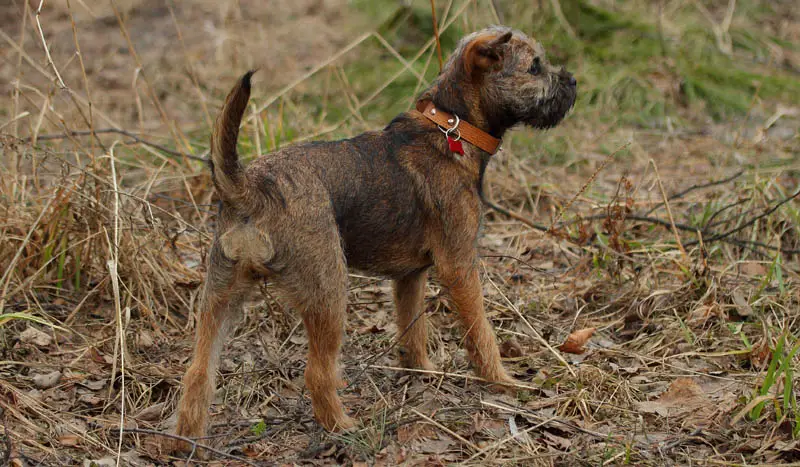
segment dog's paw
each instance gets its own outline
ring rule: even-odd
[[[522,385],[515,379],[507,375],[503,375],[499,377],[491,379],[489,388],[493,392],[512,396],[516,396],[517,392],[522,389]]]
[[[358,426],[358,422],[357,420],[346,415],[337,421],[334,431],[341,432],[350,432],[355,430]]]
[[[356,420],[343,413],[342,414],[321,419],[317,416],[318,421],[327,431],[335,433],[349,432],[354,430],[358,424]]]
[[[402,367],[407,369],[427,371],[434,372],[437,370],[436,366],[429,360],[427,356],[419,357],[415,358],[410,355],[406,353],[400,353],[400,363]]]

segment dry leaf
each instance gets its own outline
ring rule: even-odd
[[[406,424],[398,428],[397,435],[397,439],[399,443],[406,445],[412,441],[425,439],[434,437],[436,433],[435,429],[431,426],[427,424]]]
[[[165,402],[161,402],[150,406],[143,409],[133,416],[134,418],[141,421],[155,421],[160,420],[166,404]]]
[[[737,289],[733,291],[732,296],[734,304],[737,305],[736,312],[739,316],[744,317],[750,316],[754,313],[752,308],[740,290]]]
[[[146,330],[141,330],[137,338],[137,343],[139,347],[144,348],[148,348],[154,345],[155,341],[151,333]]]
[[[59,443],[64,446],[74,446],[78,445],[80,439],[78,435],[72,434],[65,434],[58,437]]]
[[[82,394],[78,399],[78,401],[85,403],[91,406],[97,406],[101,404],[104,400],[104,399],[93,394]]]
[[[762,276],[766,274],[767,270],[765,266],[759,263],[753,262],[745,262],[740,264],[740,269],[742,273],[751,276]]]
[[[713,408],[713,404],[702,388],[691,378],[678,378],[670,384],[669,388],[655,400],[636,403],[640,411],[648,413],[653,413],[663,417],[675,417],[694,413],[700,417],[708,415]]]
[[[453,446],[457,444],[452,438],[447,437],[443,437],[439,439],[429,439],[419,442],[419,451],[425,453],[442,454],[450,450]]]
[[[86,380],[79,382],[79,384],[91,390],[97,391],[103,389],[106,384],[106,380]]]
[[[20,341],[24,343],[32,343],[36,345],[41,347],[45,347],[49,345],[52,341],[52,336],[36,328],[32,327],[29,327],[21,333],[19,337]]]
[[[561,450],[567,450],[571,447],[571,443],[570,439],[555,435],[545,430],[543,433],[544,437],[553,445],[557,448]]]
[[[38,374],[33,376],[33,381],[37,388],[42,389],[48,389],[56,385],[59,381],[62,375],[60,371],[56,371],[46,374]]]
[[[108,456],[103,458],[94,460],[90,460],[88,459],[84,460],[84,467],[113,467],[117,465],[115,458],[111,456]]]
[[[501,357],[506,358],[515,358],[520,357],[524,355],[523,349],[516,339],[512,338],[507,340],[500,345],[500,353]]]
[[[568,336],[565,342],[558,347],[558,349],[565,353],[582,354],[586,350],[584,347],[596,330],[596,328],[592,327],[579,330],[572,333]]]
[[[762,339],[753,346],[748,356],[753,368],[758,368],[763,369],[766,365],[772,354],[772,351],[767,340]]]

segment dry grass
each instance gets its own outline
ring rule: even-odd
[[[679,51],[669,60],[615,58],[598,44],[619,45],[587,22],[605,7],[622,18],[638,11],[630,3],[568,2],[538,2],[538,9],[495,2],[436,2],[445,52],[455,36],[502,18],[543,38],[554,59],[577,71],[582,96],[573,115],[551,133],[515,132],[490,167],[486,195],[514,217],[488,210],[481,246],[486,305],[502,342],[507,366],[524,385],[516,397],[491,394],[472,376],[451,311],[433,282],[428,294],[433,360],[441,370],[422,375],[399,371],[393,346],[396,336],[389,284],[378,278],[351,275],[348,333],[343,359],[350,383],[342,398],[364,425],[346,436],[325,433],[313,422],[302,380],[306,339],[298,316],[274,301],[265,283],[262,302],[252,303],[224,354],[210,437],[200,441],[222,465],[275,464],[660,465],[749,465],[800,462],[800,413],[797,382],[800,327],[800,201],[800,152],[797,60],[800,20],[790,8],[763,13],[760,2],[737,2],[729,22],[727,8],[665,2],[658,23],[625,23],[643,36],[629,52],[634,58],[652,31],[661,31],[651,45]],[[297,140],[344,136],[381,126],[393,113],[407,108],[437,68],[428,1],[407,7],[331,1],[196,1],[181,3],[132,0],[100,6],[65,0],[44,3],[15,1],[0,7],[0,39],[2,43],[0,140],[0,458],[15,465],[166,464],[172,461],[153,448],[147,431],[167,432],[192,340],[195,304],[215,215],[214,194],[201,158],[207,153],[209,124],[234,76],[253,65],[263,68],[241,146],[251,156]],[[711,21],[715,24],[702,52],[714,63],[729,54],[763,78],[751,83],[723,66],[716,75],[685,67],[688,48],[681,42]],[[573,356],[556,349],[572,331],[597,327],[585,353]],[[612,74],[601,68],[606,60],[624,60]],[[774,38],[763,56],[758,32]],[[730,86],[740,83],[742,96],[730,97]]]

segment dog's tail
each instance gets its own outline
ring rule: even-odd
[[[212,179],[222,199],[233,203],[243,201],[248,195],[249,189],[243,168],[239,161],[237,150],[237,143],[240,125],[250,96],[251,84],[250,78],[256,71],[252,70],[244,74],[230,92],[216,121],[211,140],[211,163]]]

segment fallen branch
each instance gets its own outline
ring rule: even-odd
[[[171,155],[178,157],[183,157],[194,160],[206,162],[206,158],[172,150],[156,143],[149,141],[127,130],[115,128],[105,128],[93,130],[79,130],[56,134],[48,134],[37,136],[36,141],[54,140],[67,138],[71,136],[87,136],[94,135],[96,138],[98,134],[120,134],[132,138],[135,142],[149,146]],[[29,137],[22,140],[27,143],[33,143],[33,138]]]
[[[726,232],[708,238],[704,238],[704,243],[721,240],[753,224],[759,220],[769,215],[778,209],[783,205],[800,196],[800,188],[792,195],[785,198],[766,211],[735,228],[731,229]],[[694,241],[687,243],[687,246],[693,245],[698,243],[698,241]]]
[[[691,186],[683,190],[668,197],[669,202],[670,201],[681,198],[690,192],[701,189],[724,184],[732,181],[744,174],[744,171],[740,171],[723,179],[701,184]],[[661,202],[646,212],[645,216],[652,214],[656,210],[665,205]]]
[[[193,452],[198,448],[204,449],[210,452],[229,459],[238,461],[250,466],[258,466],[258,464],[251,462],[244,458],[224,452],[207,445],[202,444],[193,439],[173,434],[161,432],[154,430],[135,428],[125,428],[123,427],[121,431],[124,433],[132,433],[153,435],[183,441],[190,444]]]
[[[718,233],[695,226],[679,223],[673,223],[657,218],[645,215],[631,214],[626,215],[626,220],[631,220],[659,225],[669,229],[673,228],[695,234],[699,232],[703,238],[703,243],[707,244],[713,242],[720,241],[742,247],[750,248],[757,252],[753,247],[757,247],[772,251],[779,251],[785,254],[800,254],[800,249],[793,249],[768,245],[764,243],[756,241],[732,239],[728,237],[746,228],[759,220],[771,214],[783,205],[800,196],[800,189],[796,193],[783,199],[769,209],[739,226],[722,233]],[[512,212],[489,200],[482,198],[483,202],[490,208],[502,214],[519,221],[528,226],[543,232],[552,233],[552,231],[544,226],[536,223],[519,214]],[[558,228],[584,221],[601,220],[608,218],[607,214],[599,214],[580,218],[570,222],[559,224],[553,228]],[[685,247],[694,246],[700,242],[696,240],[686,242]]]

